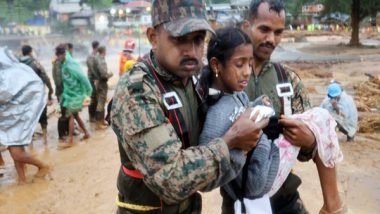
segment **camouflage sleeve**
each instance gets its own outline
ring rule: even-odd
[[[48,99],[51,100],[52,98],[53,90],[50,79],[49,78],[47,75],[46,71],[45,70],[41,64],[39,62],[35,61],[35,65],[37,69],[39,69],[41,77],[44,83],[48,88],[49,92],[48,93]]]
[[[54,61],[53,62],[53,67],[52,74],[55,86],[55,93],[57,97],[57,98],[60,102],[60,96],[62,95],[63,91],[63,86],[60,72],[59,63],[60,62]]]
[[[98,69],[100,79],[107,80],[109,77],[109,75],[107,71],[107,65],[105,61],[106,60],[98,59],[96,61],[96,66]]]
[[[307,110],[311,108],[311,106],[307,90],[302,82],[302,81],[296,72],[287,66],[284,66],[291,83],[293,87],[294,94],[292,98],[292,109],[293,113],[302,113]]]
[[[93,71],[91,60],[91,56],[90,56],[88,57],[87,57],[86,61],[86,65],[88,70],[87,74],[89,79],[93,79],[92,73],[93,73],[92,69]]]
[[[302,113],[307,110],[311,108],[311,106],[307,90],[303,84],[301,79],[300,78],[297,73],[287,66],[286,65],[285,69],[288,73],[288,78],[289,76],[294,91],[294,95],[292,99],[292,107],[293,113]],[[302,162],[309,161],[313,156],[313,152],[315,148],[316,144],[311,148],[301,148],[300,152],[297,158],[298,160]]]
[[[228,147],[222,139],[214,139],[207,145],[191,147],[187,149],[181,149],[182,144],[176,134],[174,129],[165,116],[160,104],[161,101],[159,91],[147,74],[135,67],[131,72],[124,76],[119,82],[114,96],[112,114],[112,123],[113,129],[116,134],[133,166],[141,172],[144,176],[144,182],[150,189],[167,203],[178,203],[197,191],[204,188],[209,182],[225,174],[230,167],[230,160]]]

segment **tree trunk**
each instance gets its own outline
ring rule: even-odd
[[[358,46],[360,45],[359,38],[359,33],[360,15],[360,0],[352,0],[351,17],[351,24],[352,30],[350,44],[352,46]]]

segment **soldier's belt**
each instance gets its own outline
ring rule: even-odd
[[[141,173],[140,171],[136,170],[131,170],[127,168],[124,166],[122,166],[122,169],[125,174],[131,177],[138,179],[143,179],[144,177]]]
[[[118,195],[115,202],[118,207],[125,208],[130,210],[141,211],[150,211],[159,209],[163,210],[163,204],[161,199],[161,206],[159,207],[150,206],[133,204],[121,201],[120,200],[119,195]],[[122,164],[122,169],[123,173],[131,177],[138,179],[143,179],[144,175],[138,170],[133,170],[129,169],[123,165]],[[179,213],[181,213],[185,211],[189,208],[191,200],[191,197],[186,199],[178,204],[179,208],[178,207]]]
[[[147,211],[151,211],[161,209],[162,211],[162,205],[161,207],[157,207],[144,205],[140,205],[124,202],[120,201],[119,194],[116,198],[115,204],[119,207],[131,210],[147,212]],[[191,199],[190,201],[189,197],[188,199],[186,199],[177,205],[179,206],[178,212],[181,213],[185,211],[189,208]]]
[[[141,211],[149,211],[161,209],[161,207],[157,207],[142,205],[138,205],[130,203],[120,201],[119,196],[120,195],[118,195],[115,202],[118,207],[125,208],[130,210]]]

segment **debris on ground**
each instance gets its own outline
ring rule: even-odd
[[[379,110],[380,102],[380,76],[374,76],[369,74],[365,74],[370,78],[368,80],[359,84],[354,87],[356,93],[355,100],[357,106],[358,112],[366,112],[371,114],[363,114],[359,119],[358,125],[360,133],[378,133],[380,130],[380,114]]]
[[[355,100],[357,105],[358,111],[365,112],[375,112],[379,111],[380,101],[380,76],[376,76],[376,77],[369,74],[365,75],[369,76],[369,80],[354,86],[355,91],[356,93]]]

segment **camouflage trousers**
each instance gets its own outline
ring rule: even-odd
[[[89,79],[91,85],[93,89],[91,96],[91,102],[89,106],[88,105],[89,116],[90,120],[95,120],[96,115],[97,101],[97,92],[95,84],[95,80],[91,79]]]
[[[103,112],[105,111],[105,107],[107,100],[107,96],[108,88],[107,81],[101,80],[99,81],[98,81],[96,85],[97,97],[97,102],[96,111],[99,112]]]

